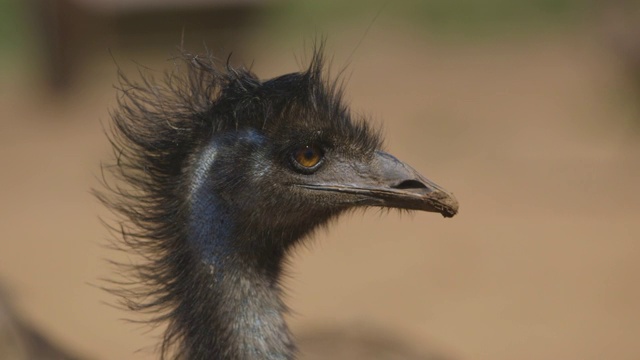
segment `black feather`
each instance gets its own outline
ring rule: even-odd
[[[288,248],[345,209],[304,203],[293,194],[281,194],[273,181],[256,182],[259,175],[244,159],[251,158],[254,164],[267,159],[285,159],[292,146],[320,143],[346,154],[368,157],[382,145],[379,134],[368,127],[364,119],[353,119],[343,100],[341,82],[326,78],[321,45],[314,50],[310,65],[306,70],[263,81],[244,68],[233,68],[209,56],[181,55],[176,68],[160,82],[147,75],[136,83],[120,72],[118,107],[113,113],[109,138],[114,150],[115,164],[106,167],[116,180],[105,181],[105,190],[97,192],[97,197],[119,216],[120,223],[112,230],[120,234],[115,247],[137,254],[143,260],[130,264],[120,264],[126,280],[114,283],[111,292],[119,296],[128,309],[147,314],[152,324],[168,324],[159,350],[162,358],[225,359],[259,358],[286,359],[294,357],[295,349],[281,315],[286,309],[279,299],[282,259]],[[240,325],[261,333],[241,338],[230,327],[238,298],[249,299],[241,314],[246,317]],[[231,149],[215,168],[201,167],[212,140]],[[234,232],[233,242],[219,240],[203,241],[200,235],[215,229]],[[224,200],[225,208],[212,207],[210,199],[201,199],[196,187],[217,189],[215,201]],[[259,141],[237,144],[253,133],[269,143],[265,150]],[[236,286],[246,279],[252,288],[243,292]],[[260,319],[251,318],[252,311],[272,314]],[[224,224],[241,219],[241,226]],[[203,170],[207,179],[198,180]],[[284,168],[287,164],[273,163]]]

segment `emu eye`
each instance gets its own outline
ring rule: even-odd
[[[314,168],[318,166],[322,160],[324,155],[323,151],[316,145],[309,145],[298,148],[294,151],[292,156],[296,166],[304,171],[314,170]]]

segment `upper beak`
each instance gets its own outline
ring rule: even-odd
[[[443,188],[429,180],[408,165],[388,153],[377,151],[370,163],[352,165],[338,178],[336,182],[316,184],[301,185],[310,189],[344,193],[356,195],[359,203],[370,205],[441,213],[445,217],[453,217],[458,211],[458,203],[454,196]]]

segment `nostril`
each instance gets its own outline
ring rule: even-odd
[[[396,185],[392,186],[392,188],[399,189],[426,189],[427,187],[426,185],[419,181],[415,180],[405,180]]]

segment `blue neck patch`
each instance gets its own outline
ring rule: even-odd
[[[227,141],[235,142],[239,141],[253,146],[260,147],[264,145],[265,138],[256,129],[234,133],[232,137],[227,137],[223,134],[214,135],[200,155],[197,160],[190,187],[189,241],[198,251],[207,265],[214,265],[219,263],[223,258],[232,254],[230,243],[234,224],[231,218],[232,213],[226,206],[223,200],[216,192],[213,185],[212,176],[215,176],[215,164],[220,158],[220,147],[224,146]],[[251,169],[261,177],[268,168],[265,164],[258,169]]]
[[[230,250],[227,242],[231,231],[231,223],[226,214],[218,197],[213,190],[209,180],[218,154],[218,145],[216,141],[211,141],[202,153],[197,162],[190,188],[189,240],[197,249],[202,256],[202,260],[209,265],[214,265],[219,262],[221,258],[228,254]]]

